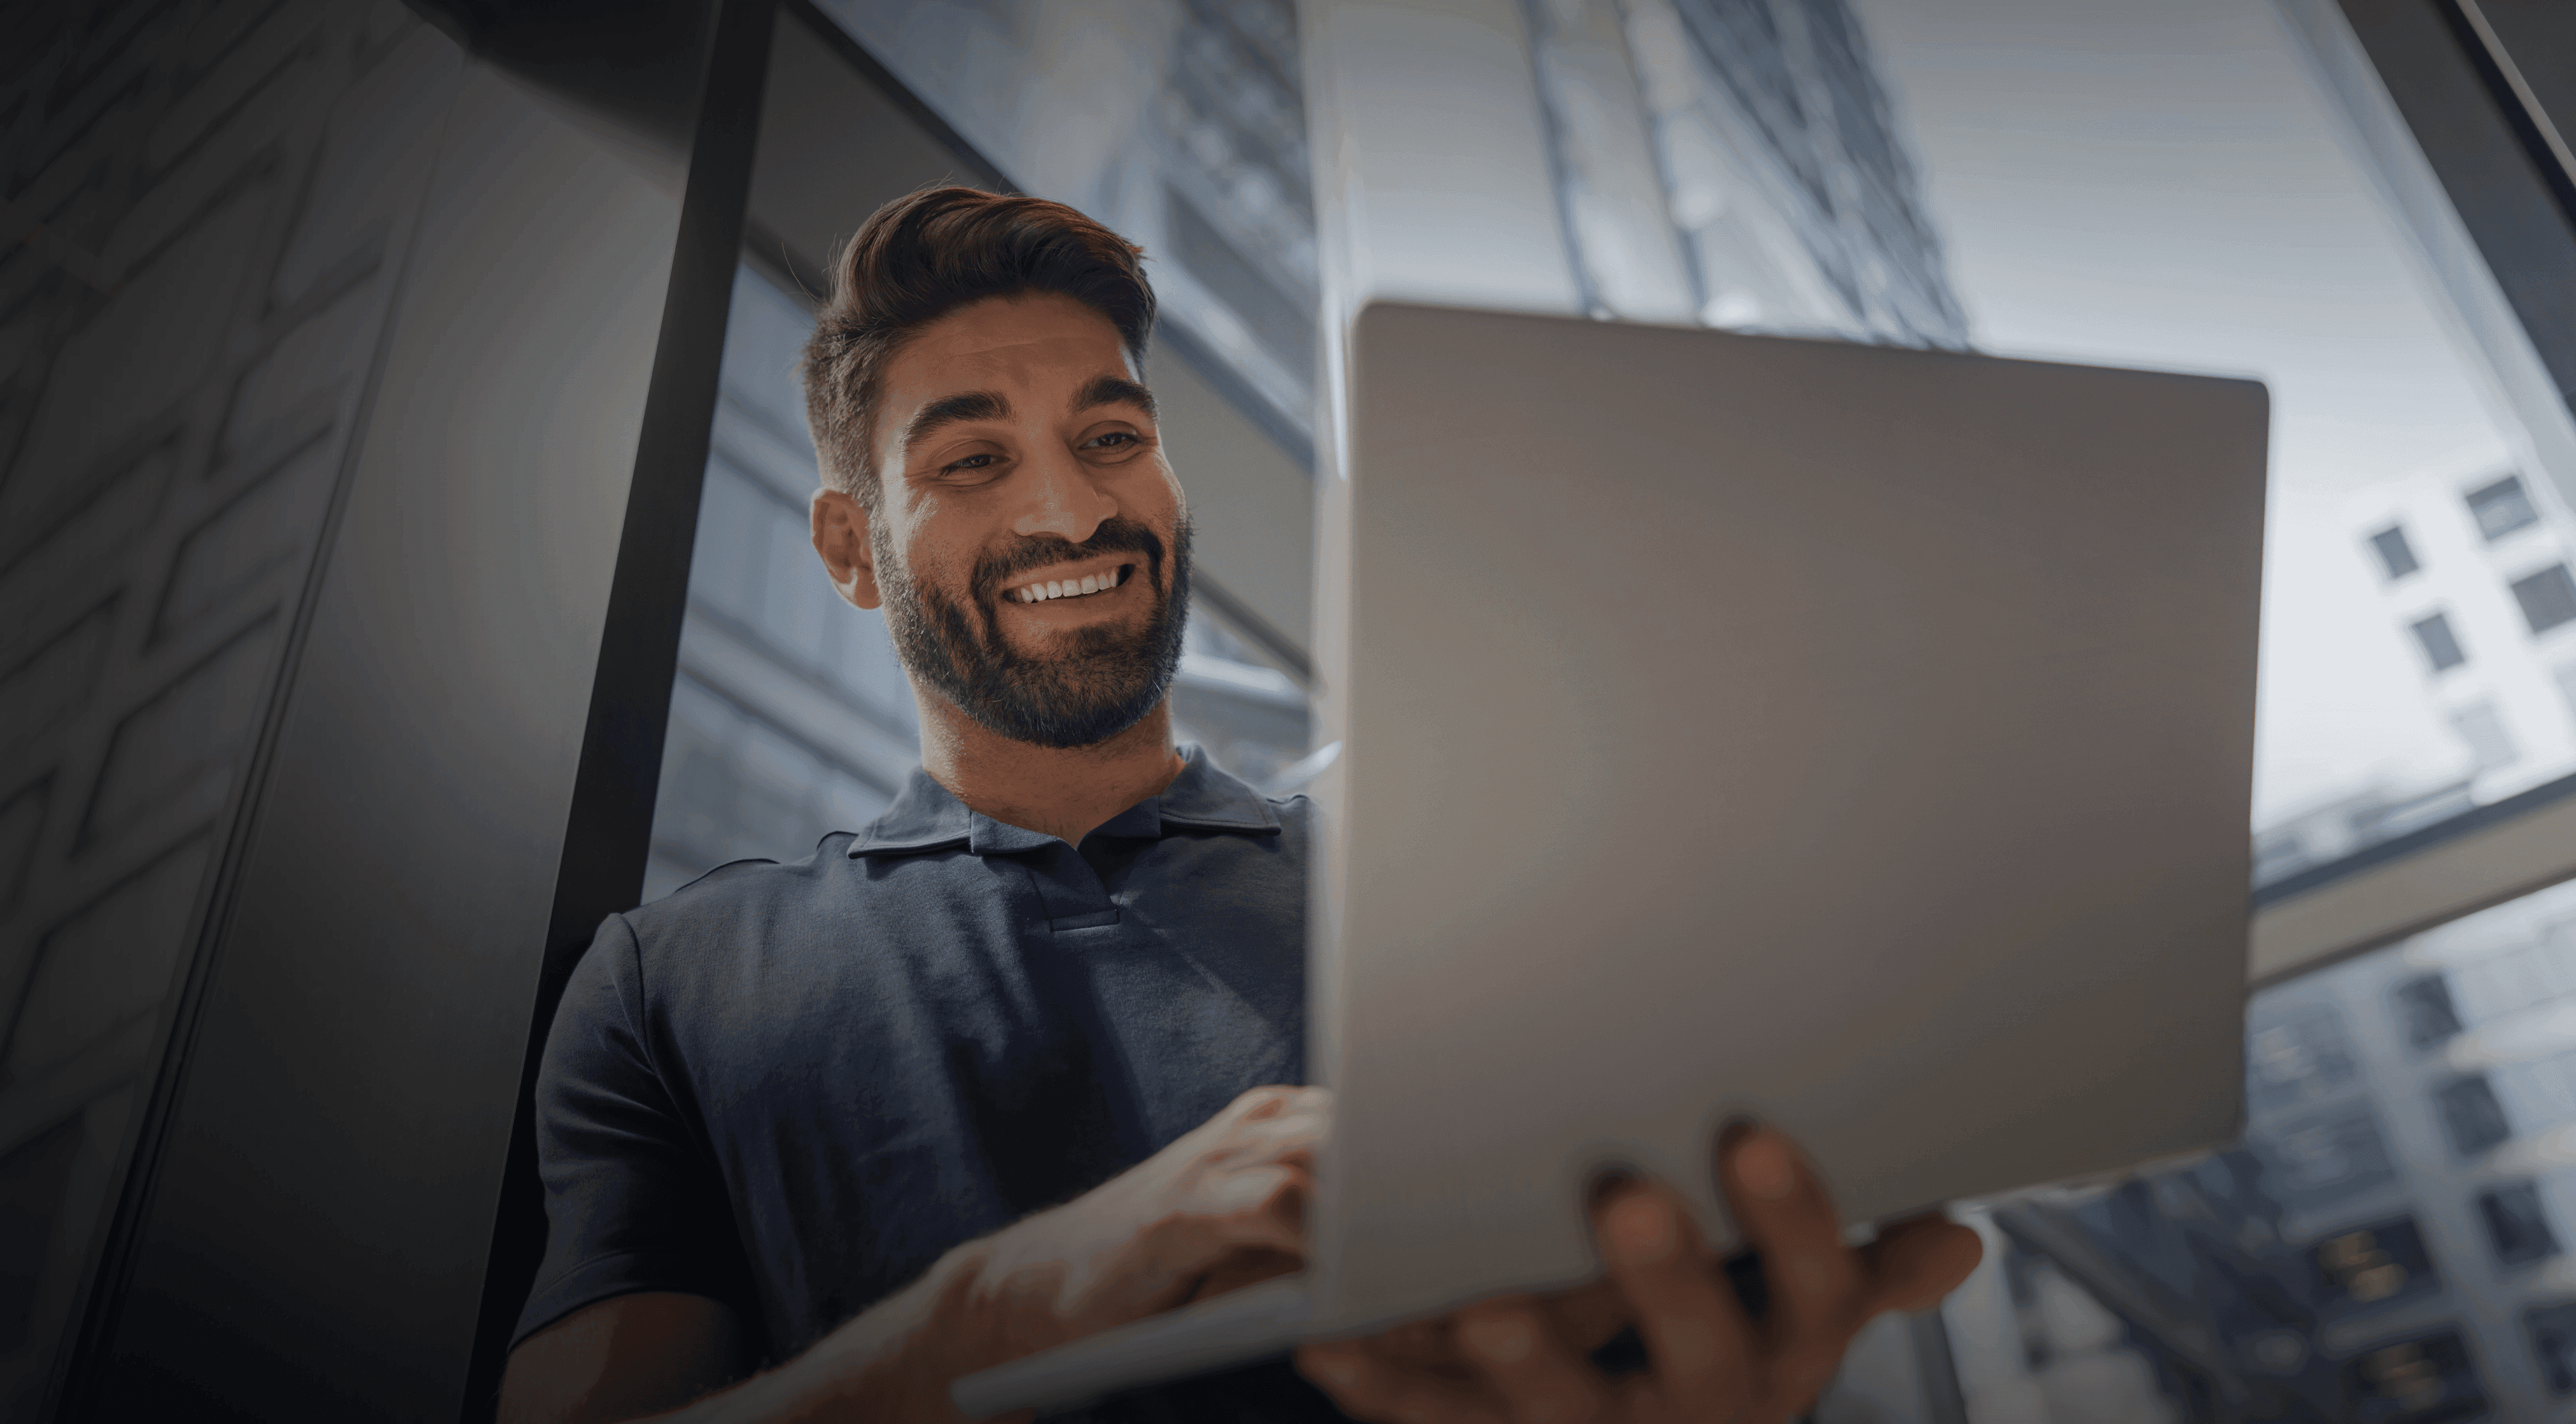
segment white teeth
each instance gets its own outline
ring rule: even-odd
[[[1062,597],[1080,596],[1108,590],[1126,582],[1131,572],[1130,566],[1117,566],[1102,574],[1085,576],[1075,580],[1050,581],[1030,584],[1011,591],[1009,596],[1019,602],[1031,604]]]

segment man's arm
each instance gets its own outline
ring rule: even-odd
[[[730,1308],[707,1297],[670,1292],[649,1292],[614,1297],[579,1310],[528,1337],[511,1354],[501,1388],[498,1424],[606,1424],[664,1413],[688,1404],[738,1379],[747,1367],[739,1322]]]
[[[581,1309],[523,1341],[510,1356],[499,1399],[498,1424],[612,1424],[649,1419],[679,1424],[789,1424],[856,1417],[930,1420],[948,1417],[947,1378],[979,1366],[955,1364],[956,1355],[980,1355],[978,1323],[959,1310],[980,1260],[972,1251],[951,1254],[913,1286],[862,1314],[786,1366],[744,1381],[750,1352],[735,1311],[711,1299],[671,1291],[618,1296]]]

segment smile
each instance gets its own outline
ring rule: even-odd
[[[1118,565],[1098,575],[1086,575],[1073,579],[1034,582],[1008,590],[1005,596],[1016,603],[1035,603],[1061,598],[1087,596],[1116,587],[1127,580],[1133,571],[1133,565]]]

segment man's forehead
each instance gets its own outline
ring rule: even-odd
[[[1125,348],[1115,328],[1100,314],[1072,299],[1049,295],[986,299],[951,313],[927,327],[899,349],[887,374],[899,382],[907,372],[926,380],[1003,376],[1061,376],[1073,368],[1083,368],[1077,379],[1088,379],[1095,367],[1106,367],[1111,374],[1127,374]]]

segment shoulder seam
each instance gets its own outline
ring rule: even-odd
[[[626,911],[613,915],[624,935],[630,963],[634,1002],[628,1003],[626,995],[621,994],[621,1011],[627,1015],[629,1032],[656,1077],[663,1077],[662,1068],[655,1056],[652,1040],[645,1027],[649,1021],[648,994],[640,948],[640,937]]]

